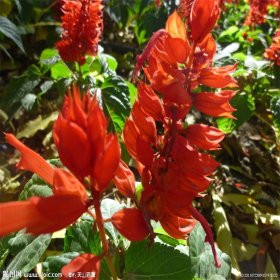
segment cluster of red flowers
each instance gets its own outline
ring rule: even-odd
[[[280,66],[280,27],[276,32],[274,38],[273,37],[273,42],[270,47],[265,50],[264,57],[275,62],[276,65]]]
[[[265,18],[267,15],[269,6],[272,6],[278,9],[280,8],[280,4],[279,0],[249,0],[250,8],[250,10],[245,21],[245,25],[254,26],[257,24],[261,24],[265,22]]]
[[[53,136],[61,161],[67,169],[53,167],[39,155],[24,145],[11,134],[6,135],[7,141],[22,153],[18,167],[35,173],[53,187],[53,195],[49,197],[32,197],[25,201],[2,203],[0,207],[3,218],[0,222],[0,236],[25,228],[27,232],[35,234],[50,233],[63,228],[74,222],[85,212],[94,216],[102,243],[103,251],[101,255],[83,254],[74,259],[62,269],[63,279],[69,278],[67,273],[76,271],[95,272],[98,279],[100,260],[107,256],[108,248],[100,206],[102,195],[112,180],[122,195],[134,199],[136,208],[125,208],[114,214],[110,220],[123,236],[132,241],[138,241],[154,237],[151,220],[159,222],[168,234],[175,238],[185,238],[195,225],[195,219],[200,221],[205,230],[213,251],[216,267],[221,265],[217,257],[212,234],[207,221],[192,205],[193,200],[206,190],[212,181],[210,176],[219,165],[209,154],[200,150],[215,150],[220,148],[219,144],[225,135],[215,127],[202,124],[187,125],[184,121],[192,106],[201,112],[214,117],[232,117],[234,110],[229,103],[235,92],[229,89],[212,92],[196,92],[200,84],[214,88],[230,88],[238,86],[231,74],[237,66],[213,67],[212,61],[216,51],[216,44],[210,32],[213,28],[219,16],[219,5],[217,0],[195,0],[190,3],[190,12],[184,14],[185,22],[176,11],[167,20],[165,30],[160,30],[153,35],[142,55],[138,56],[134,74],[135,81],[138,73],[143,69],[148,83],[142,81],[138,82],[138,99],[133,106],[131,114],[126,123],[123,134],[124,141],[131,156],[136,160],[138,169],[142,177],[143,189],[139,200],[135,195],[135,177],[128,167],[120,158],[120,149],[117,135],[107,132],[107,124],[105,116],[96,99],[88,93],[82,96],[77,87],[65,98],[63,109],[54,125]],[[72,54],[81,63],[88,49],[93,30],[89,30],[89,39],[83,41],[84,31],[93,26],[89,21],[87,27],[81,20],[89,13],[93,15],[101,9],[100,0],[94,4],[86,0],[65,2],[64,7],[68,11],[64,16],[64,29],[73,32],[72,40],[76,35],[78,27],[83,31],[78,41],[78,51],[74,49]],[[77,8],[70,13],[70,8]],[[97,34],[100,27],[97,23]],[[70,14],[75,17],[66,18]],[[75,42],[64,40],[70,44]],[[112,265],[108,259],[108,267]]]
[[[62,25],[63,29],[62,40],[56,43],[56,46],[62,59],[68,62],[77,62],[81,64],[85,63],[85,55],[97,55],[98,45],[101,38],[103,30],[102,12],[103,6],[101,6],[102,0],[84,0],[74,1],[64,0],[62,8],[63,13],[62,20]]]
[[[176,11],[168,18],[165,30],[160,30],[154,34],[143,53],[137,59],[138,63],[134,72],[134,81],[142,67],[149,84],[139,81],[138,86],[138,99],[133,106],[131,115],[126,123],[123,135],[126,146],[132,157],[136,160],[139,172],[142,177],[143,190],[137,210],[142,213],[146,222],[153,220],[160,222],[167,233],[175,238],[185,238],[195,225],[194,218],[200,221],[207,234],[207,239],[211,244],[215,259],[216,267],[220,265],[216,255],[212,234],[208,224],[201,214],[193,207],[192,202],[195,197],[199,197],[208,187],[212,180],[208,178],[219,165],[209,154],[199,151],[220,149],[219,143],[224,139],[224,134],[216,128],[202,124],[186,125],[184,121],[192,106],[201,112],[216,117],[226,117],[233,118],[232,114],[234,110],[228,102],[236,93],[231,90],[224,90],[216,92],[193,92],[200,84],[215,88],[237,87],[237,83],[230,74],[237,66],[213,67],[212,60],[216,50],[216,44],[210,33],[219,16],[219,10],[218,1],[212,0],[207,1],[198,0],[190,2],[189,12],[185,13],[188,29],[183,20]]]
[[[108,252],[108,246],[105,237],[103,222],[100,210],[100,202],[102,194],[112,179],[121,192],[134,188],[134,178],[132,173],[124,162],[120,160],[120,149],[117,134],[106,133],[107,123],[104,115],[95,97],[91,98],[89,93],[82,97],[78,89],[74,87],[73,92],[65,98],[63,109],[54,125],[53,136],[61,161],[69,170],[53,167],[38,154],[19,141],[11,134],[6,134],[6,140],[21,152],[22,157],[18,164],[18,168],[34,172],[52,187],[53,195],[49,197],[32,197],[25,201],[4,203],[0,205],[1,218],[0,223],[0,237],[24,228],[30,233],[37,234],[50,233],[64,228],[77,220],[83,213],[88,211],[93,206],[95,210],[95,218],[100,232],[104,232],[102,236],[103,253],[100,257],[89,254],[84,254],[76,258],[61,271],[66,279],[68,270],[82,269],[77,263],[91,269],[81,271],[95,271],[98,275],[98,269],[101,258]],[[118,228],[122,227],[119,222],[117,213],[111,218],[117,223]],[[88,196],[89,191],[92,197]],[[137,239],[137,235],[132,240]]]

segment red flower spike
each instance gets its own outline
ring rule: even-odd
[[[99,279],[101,257],[93,255],[93,254],[86,253],[81,255],[80,255],[74,259],[62,268],[61,272],[63,276],[59,279],[64,280],[77,279],[78,275],[78,273],[84,276],[81,277],[86,280],[92,280]]]
[[[141,241],[147,238],[147,237],[150,233],[149,229],[141,211],[139,209],[133,208],[126,208],[128,209],[123,209],[115,213],[111,218],[111,220],[113,224],[120,233],[126,238],[131,241]]]
[[[138,136],[136,144],[137,158],[143,165],[149,168],[152,166],[154,157],[154,152],[152,148],[151,142],[146,141],[140,136]]]
[[[193,96],[193,105],[201,112],[211,116],[218,117],[225,117],[235,119],[235,117],[231,115],[236,110],[230,105],[229,100],[234,96],[236,92],[234,91],[228,90],[227,90],[215,93],[211,92],[202,92]]]
[[[115,173],[115,177],[114,177],[113,181],[120,193],[126,197],[133,198],[135,198],[135,177],[134,175],[125,162],[121,160],[117,169]]]
[[[219,17],[220,12],[219,5],[219,0],[194,0],[191,11],[190,17],[191,35],[194,42],[198,43],[202,41],[205,37],[214,27]]]
[[[219,143],[224,139],[225,135],[223,132],[216,128],[212,126],[208,126],[203,124],[195,124],[187,127],[187,128],[184,132],[190,144],[194,145],[201,149],[208,150],[215,150],[220,148],[220,147]]]
[[[5,134],[6,141],[11,145],[17,149],[21,154],[21,158],[17,165],[19,169],[27,170],[37,174],[41,178],[46,182],[51,185],[53,182],[54,172],[54,168],[48,163],[37,153],[26,146],[21,142],[12,134]]]
[[[96,97],[91,97],[89,92],[82,97],[78,88],[74,87],[69,95],[65,99],[63,109],[54,125],[53,132],[54,141],[57,147],[60,158],[63,164],[81,180],[87,176],[92,176],[98,185],[96,190],[103,191],[107,185],[113,178],[116,170],[119,164],[120,156],[120,150],[117,135],[107,134],[107,123],[104,114],[97,101]]]
[[[62,17],[62,26],[64,30],[62,36],[62,40],[56,43],[56,46],[63,60],[67,62],[74,62],[76,61],[80,64],[84,64],[86,60],[85,55],[97,55],[98,45],[101,38],[103,30],[102,11],[103,7],[101,4],[103,0],[78,0],[76,1],[64,1],[62,9],[64,14]]]

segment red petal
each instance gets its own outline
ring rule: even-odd
[[[37,174],[40,177],[46,182],[51,185],[53,184],[54,170],[54,168],[48,163],[37,153],[26,146],[15,137],[14,135],[10,134],[6,134],[5,137],[8,143],[16,148],[21,154],[21,158],[17,166],[21,169],[30,171]]]
[[[127,149],[131,156],[135,158],[137,157],[136,146],[136,140],[139,134],[132,119],[130,118],[128,118],[125,124],[123,132],[123,137],[125,145]]]
[[[88,280],[92,280],[99,279],[100,266],[101,258],[98,256],[92,255],[94,254],[85,253],[75,258],[69,263],[63,267],[61,271],[62,275],[60,279],[64,280],[69,279],[76,279],[80,277],[80,278]]]
[[[60,116],[54,125],[53,131],[53,135],[54,141],[56,146],[61,160],[64,165],[79,178],[82,178],[90,174],[90,148],[86,132],[79,126],[75,123],[67,120]]]
[[[112,216],[111,220],[113,224],[120,233],[126,238],[131,241],[140,241],[145,239],[149,234],[150,233],[146,222],[143,217],[142,213],[139,209],[131,208],[126,208],[128,209],[123,209],[117,212]]]
[[[88,196],[84,186],[82,185],[80,181],[69,172],[66,170],[60,168],[56,168],[55,170],[53,186],[53,190],[55,195],[74,195],[79,196],[82,200],[86,201],[88,198]]]
[[[224,139],[224,133],[218,129],[212,126],[208,126],[203,124],[195,124],[187,127],[186,131],[185,129],[185,134],[190,143],[191,144],[196,146],[199,148],[207,150],[212,150],[219,149],[220,147],[219,143]]]
[[[166,30],[172,37],[176,38],[180,38],[185,41],[186,41],[186,28],[184,23],[181,18],[175,10],[168,18],[166,22]]]
[[[115,171],[115,176],[113,180],[117,188],[120,192],[120,193],[126,197],[133,198],[135,197],[135,179],[134,175],[127,165],[126,164],[126,163],[121,160],[118,168],[116,172]]]
[[[110,134],[106,136],[104,150],[100,156],[96,159],[93,175],[98,184],[98,190],[102,193],[109,183],[113,178],[116,171],[119,165],[120,157],[120,149],[118,141],[118,136],[116,135]]]
[[[82,200],[77,196],[70,196],[63,195],[59,196],[52,196],[44,198],[38,197],[33,197],[26,201],[9,202],[0,204],[1,219],[0,220],[0,237],[16,231],[26,228],[27,232],[35,234],[51,233],[66,227],[78,219],[85,210],[87,208]]]
[[[162,102],[158,96],[156,94],[151,87],[146,84],[142,82],[139,82],[138,87],[138,97],[140,104],[141,108],[150,116],[156,120],[162,122],[165,114]]]
[[[198,79],[198,82],[210,87],[216,88],[220,88],[231,87],[231,88],[238,87],[238,83],[237,82],[230,74],[230,72],[234,71],[236,67],[236,65],[228,65],[230,66],[221,67],[217,67],[207,68],[202,70]]]

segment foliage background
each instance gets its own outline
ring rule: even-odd
[[[247,1],[239,1],[238,4],[226,4],[225,9],[214,32],[214,36],[218,43],[218,53],[215,59],[215,65],[225,65],[231,63],[238,63],[238,71],[234,74],[240,85],[240,91],[232,101],[232,105],[238,110],[234,113],[236,120],[222,118],[217,120],[217,126],[228,134],[216,156],[221,165],[208,195],[198,201],[197,206],[212,225],[219,248],[230,256],[233,275],[237,276],[243,273],[280,273],[279,257],[280,251],[280,220],[279,216],[280,174],[279,140],[280,118],[280,67],[263,58],[264,50],[271,44],[273,35],[279,23],[279,19],[272,8],[264,24],[253,27],[243,25],[249,9]],[[60,15],[58,3],[47,0],[1,0],[0,5],[0,132],[13,132],[29,146],[40,152],[46,158],[53,158],[57,157],[51,138],[51,126],[56,117],[68,85],[75,79],[94,90],[97,86],[103,90],[102,96],[104,109],[110,120],[110,128],[121,135],[125,119],[135,98],[136,90],[129,80],[135,61],[135,56],[143,49],[153,32],[163,27],[168,14],[176,7],[175,1],[166,1],[158,8],[152,0],[141,0],[105,1],[104,25],[104,35],[101,43],[99,56],[95,59],[91,58],[79,69],[74,65],[67,65],[62,62],[53,46],[59,38],[61,31],[59,19]],[[34,195],[34,190],[26,185],[23,194],[21,189],[30,178],[30,173],[16,173],[15,164],[20,155],[5,143],[1,133],[0,138],[0,202],[15,200],[20,196],[28,195],[28,191]],[[48,260],[45,264],[46,272],[55,270],[51,255],[60,250],[59,237],[51,239],[47,236],[32,240],[19,241],[20,246],[38,242],[47,246],[51,243],[51,249],[47,252]],[[20,251],[10,244],[9,250],[13,253],[7,256],[7,242],[3,239],[0,244],[0,266],[6,267],[12,256],[16,256]],[[72,246],[71,231],[78,230],[74,228],[66,230],[69,238],[68,246]],[[107,196],[121,202],[121,198],[111,191]],[[74,76],[71,70],[76,68],[79,72],[79,76]],[[67,258],[73,258],[69,252],[63,248]],[[129,156],[124,150],[123,157],[129,162]],[[75,227],[86,226],[87,220]],[[39,191],[48,192],[46,186]],[[203,118],[195,114],[194,118]],[[207,277],[201,273],[200,278]],[[132,247],[131,251],[139,249]]]

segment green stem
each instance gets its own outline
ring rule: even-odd
[[[117,280],[118,278],[117,274],[115,269],[111,258],[109,254],[108,255],[109,249],[108,242],[107,242],[105,230],[104,226],[103,219],[100,206],[100,201],[99,197],[95,199],[94,200],[94,205],[96,218],[96,222],[99,230],[99,234],[101,239],[103,249],[103,253],[102,254],[104,255],[108,265],[111,275],[112,276],[114,280]]]

